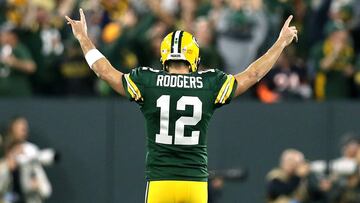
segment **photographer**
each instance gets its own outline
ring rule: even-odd
[[[3,203],[8,203],[12,202],[12,196],[10,192],[11,191],[12,183],[12,178],[11,173],[15,170],[17,169],[18,165],[16,161],[16,156],[20,154],[20,151],[18,147],[13,147],[12,149],[8,151],[2,159],[0,159],[0,202]]]
[[[305,161],[303,153],[294,149],[286,149],[282,154],[280,160],[280,166],[270,171],[267,176],[267,192],[268,202],[274,203],[283,202],[301,202],[305,199],[306,193],[306,179],[309,174],[309,167]]]
[[[23,117],[15,117],[9,124],[5,138],[4,147],[5,151],[6,163],[0,164],[1,182],[5,181],[7,186],[3,186],[5,191],[1,193],[1,201],[5,202],[28,203],[40,203],[51,194],[51,186],[41,164],[39,156],[40,156],[40,152],[37,146],[27,141],[29,129],[27,120]]]
[[[280,160],[280,164],[279,168],[276,168],[269,172],[267,176],[267,195],[269,203],[291,203],[310,202],[314,201],[319,202],[324,202],[328,203],[327,198],[327,194],[332,186],[331,182],[327,179],[323,178],[317,174],[311,171],[311,165],[306,161],[305,161],[303,153],[294,149],[286,149],[282,154]]]
[[[329,193],[331,202],[338,203],[336,202],[345,203],[355,203],[360,202],[360,176],[359,172],[360,154],[359,146],[360,140],[356,134],[352,133],[348,133],[343,136],[341,143],[342,143],[342,155],[340,158],[336,159],[331,162],[330,170],[331,172],[330,176],[334,184],[330,195]]]

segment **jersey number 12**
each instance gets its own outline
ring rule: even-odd
[[[189,96],[182,96],[177,102],[176,110],[184,111],[187,105],[193,106],[193,116],[191,117],[183,116],[178,119],[175,124],[175,132],[174,145],[196,145],[199,143],[199,139],[200,131],[192,131],[190,136],[184,136],[184,129],[185,125],[189,126],[193,126],[197,124],[201,120],[202,114],[202,104],[201,100],[197,97]],[[169,135],[169,131],[170,99],[170,95],[163,95],[157,99],[157,105],[160,109],[160,133],[156,135],[155,142],[163,144],[172,144],[172,135]]]

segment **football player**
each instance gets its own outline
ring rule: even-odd
[[[95,47],[87,35],[87,29],[85,17],[83,12],[80,8],[80,20],[74,20],[66,16],[68,22],[71,26],[74,35],[79,42],[89,66],[100,78],[108,83],[116,92],[139,104],[146,121],[147,135],[146,176],[147,184],[145,202],[152,203],[207,203],[207,197],[207,127],[215,109],[227,104],[234,98],[238,96],[260,80],[272,67],[282,52],[297,36],[297,31],[294,26],[290,26],[291,16],[287,19],[282,28],[278,38],[274,44],[264,55],[254,62],[244,71],[235,75],[230,75],[215,69],[210,69],[203,71],[197,71],[200,59],[199,52],[199,47],[194,37],[186,31],[177,30],[167,35],[161,43],[161,61],[163,65],[163,70],[156,70],[149,67],[140,67],[132,70],[129,74],[125,74],[115,69],[109,62]]]

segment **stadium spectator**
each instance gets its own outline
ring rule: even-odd
[[[338,158],[332,161],[332,169],[333,167],[332,173],[333,179],[335,178],[336,179],[341,178],[342,174],[343,174],[343,170],[342,170],[344,165],[349,166],[353,168],[356,167],[357,162],[356,164],[357,159],[358,151],[360,151],[360,139],[356,134],[352,133],[347,133],[342,137],[341,144],[342,147],[341,152],[341,157]]]
[[[162,21],[168,25],[170,27],[175,25],[175,15],[178,11],[178,2],[175,0],[145,0],[152,14],[151,15],[157,19],[157,20]]]
[[[36,65],[32,58],[30,53],[27,47],[21,43],[18,37],[18,31],[14,25],[8,24],[4,24],[0,29],[0,96],[30,96],[32,92],[31,86],[29,78],[36,70]]]
[[[329,12],[330,18],[334,21],[341,22],[346,24],[350,24],[351,23],[354,12],[353,5],[354,7],[355,1],[351,0],[332,0],[330,6]]]
[[[354,72],[353,64],[354,60],[354,50],[350,41],[348,32],[342,23],[336,22],[330,22],[327,26],[327,30],[328,36],[322,43],[313,48],[313,56],[316,62],[315,67],[317,71],[315,82],[315,95],[318,100],[322,100],[350,98],[351,94],[351,83]]]
[[[58,64],[63,56],[64,49],[64,45],[62,40],[62,36],[60,32],[63,22],[58,20],[56,15],[52,14],[55,10],[54,6],[48,5],[42,1],[36,1],[32,2],[33,13],[30,15],[34,17],[33,21],[28,23],[29,24],[27,29],[23,31],[22,38],[31,51],[38,68],[32,78],[32,82],[35,94],[40,95],[52,95],[58,92],[59,86],[60,75],[59,73]]]
[[[354,174],[356,173],[349,175],[346,177],[346,181],[333,193],[335,196],[331,201],[333,202],[331,203],[338,203],[336,202],[343,203],[355,203],[360,202],[360,177],[358,173]]]
[[[120,70],[125,72],[129,72],[129,70],[138,66],[139,64],[139,58],[136,52],[136,40],[141,37],[140,25],[138,16],[134,9],[129,6],[120,17],[106,24],[102,32],[101,38],[102,42],[101,49],[108,57],[111,63]],[[106,17],[111,19],[111,12],[108,17]]]
[[[11,186],[5,194],[5,198],[12,198],[11,202],[28,203],[40,203],[51,194],[51,186],[47,177],[40,163],[35,158],[39,150],[36,145],[27,141],[29,130],[27,119],[23,117],[15,117],[10,121],[4,143],[5,155],[10,161],[9,167],[11,174],[7,172],[5,167],[4,171],[5,175],[10,176],[5,178],[5,180],[11,181]],[[16,163],[12,162],[15,158]]]
[[[274,68],[270,71],[268,75],[261,81],[257,88],[257,93],[261,101],[265,103],[272,103],[281,101],[294,100],[298,100],[309,99],[312,94],[311,86],[307,78],[307,71],[305,66],[295,58],[294,53],[293,55],[289,49],[287,51],[283,52]]]
[[[147,59],[147,55],[152,55],[148,53],[147,47],[141,46],[139,42],[144,41],[147,31],[154,21],[150,18],[140,22],[139,15],[131,5],[127,5],[125,9],[118,11],[117,18],[112,17],[114,11],[110,9],[112,7],[106,6],[105,18],[103,15],[103,21],[109,19],[110,21],[104,25],[104,27],[101,33],[100,46],[102,51],[107,55],[110,62],[118,69],[124,72],[129,72],[133,68],[137,67]],[[99,80],[96,81],[97,86],[97,90],[100,95],[111,95],[114,93],[108,85]],[[116,3],[123,4],[118,2]]]
[[[205,47],[201,54],[205,67],[225,68],[227,72],[234,73],[246,67],[255,56],[268,48],[270,42],[276,38],[275,34],[283,17],[289,14],[294,14],[294,23],[299,29],[299,42],[295,44],[297,58],[293,64],[309,64],[309,75],[305,76],[306,81],[314,82],[313,91],[317,99],[322,100],[342,98],[360,97],[358,70],[358,65],[354,65],[355,56],[359,55],[360,5],[358,1],[351,0],[293,1],[283,1],[275,0],[267,1],[257,0],[253,1],[241,0],[197,0],[193,1],[163,0],[135,0],[119,1],[109,0],[95,1],[55,0],[43,1],[39,0],[23,1],[0,1],[0,27],[11,23],[16,31],[18,41],[25,45],[29,56],[36,68],[30,72],[12,69],[13,74],[6,78],[7,82],[14,75],[22,81],[16,84],[22,88],[9,88],[0,83],[0,90],[13,90],[11,94],[0,91],[1,95],[15,96],[44,95],[63,95],[67,96],[80,95],[95,95],[96,91],[102,95],[112,95],[108,87],[95,79],[87,76],[84,67],[77,69],[70,68],[66,62],[69,58],[73,59],[74,50],[70,30],[64,27],[63,15],[74,15],[74,8],[83,7],[88,17],[88,32],[90,37],[101,49],[115,66],[124,72],[128,72],[131,68],[150,64],[158,69],[159,63],[156,49],[160,36],[176,28],[184,29],[198,35],[200,46]],[[0,64],[0,75],[9,75],[9,69]],[[335,52],[340,52],[336,63],[328,65]],[[336,24],[326,28],[325,24],[329,19]],[[341,42],[335,38],[346,38],[349,42]],[[340,47],[346,47],[345,51],[335,51]],[[343,30],[346,34],[333,34]],[[5,76],[1,76],[0,82],[4,81]],[[31,76],[31,86],[27,82]],[[72,91],[75,80],[76,88]],[[207,33],[214,28],[215,32]],[[5,56],[9,49],[5,48]],[[331,48],[335,44],[342,44]]]
[[[198,7],[200,3],[200,0],[183,0],[179,2],[181,10],[180,15],[180,19],[177,26],[178,29],[185,30],[191,33],[194,33],[194,30],[196,18],[196,14]]]
[[[160,50],[160,45],[162,40],[170,30],[167,24],[161,21],[158,21],[149,29],[145,37],[144,44],[148,44],[146,53],[147,53],[146,59],[144,63],[148,63],[149,66],[155,69],[159,69],[159,71],[162,67],[162,63],[161,65],[160,58],[161,58],[159,50]]]
[[[267,24],[261,0],[252,1],[238,0],[230,0],[227,7],[220,15],[216,30],[218,32],[217,45],[218,50],[225,62],[225,68],[227,72],[234,74],[245,69],[256,56],[259,47],[263,42],[266,36],[267,30]]]
[[[267,6],[271,13],[271,15],[267,15],[270,24],[269,29],[271,34],[266,38],[272,37],[276,37],[275,33],[278,28],[278,21],[283,19],[290,14],[294,15],[294,24],[299,30],[299,38],[297,43],[293,45],[296,49],[297,56],[301,56],[301,59],[306,59],[308,54],[309,40],[317,34],[315,30],[311,30],[311,23],[315,20],[313,15],[314,13],[315,7],[311,1],[295,0],[291,1],[266,1]],[[267,42],[263,42],[267,45],[268,47]],[[320,4],[319,2],[315,4]],[[315,24],[318,26],[320,24]]]
[[[353,8],[354,15],[353,13],[351,25],[352,36],[354,40],[354,47],[357,54],[359,54],[360,52],[360,16],[360,4],[354,2],[352,9]]]
[[[356,71],[354,75],[354,81],[355,89],[355,93],[357,97],[360,97],[360,53],[357,58],[357,61],[355,67],[355,71]]]
[[[199,17],[196,22],[195,25],[195,29],[194,33],[197,40],[201,49],[201,55],[200,68],[204,69],[208,68],[212,68],[223,69],[223,63],[221,58],[219,54],[214,46],[214,31],[212,26],[210,22],[207,18],[203,17]]]
[[[65,44],[66,51],[59,64],[59,68],[60,74],[62,78],[61,85],[61,90],[64,95],[73,96],[87,96],[94,95],[94,77],[91,73],[91,70],[89,69],[85,60],[82,56],[82,52],[80,46],[76,43],[74,39],[69,39]]]
[[[207,17],[213,26],[217,27],[219,20],[219,19],[225,8],[225,4],[224,0],[209,0],[211,1],[206,1],[200,5],[197,11],[197,16],[200,17]]]

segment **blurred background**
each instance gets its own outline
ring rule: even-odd
[[[144,121],[137,106],[118,96],[88,68],[80,48],[64,18],[65,14],[78,20],[78,8],[83,8],[87,19],[89,35],[98,48],[116,68],[125,73],[136,67],[147,66],[161,70],[160,55],[160,43],[166,34],[176,29],[182,29],[194,34],[200,46],[201,69],[216,68],[234,74],[242,71],[273,44],[284,21],[290,14],[295,15],[292,24],[297,26],[300,40],[287,48],[269,74],[240,98],[216,113],[209,129],[209,167],[211,171],[209,193],[210,202],[234,203],[243,202],[259,203],[264,202],[285,203],[289,202],[360,203],[360,174],[358,166],[360,162],[360,104],[360,1],[352,0],[48,0],[0,0],[0,132],[1,136],[0,183],[0,202],[57,202],[61,203],[104,202],[142,202],[145,189],[144,171],[145,149],[145,138]]]

